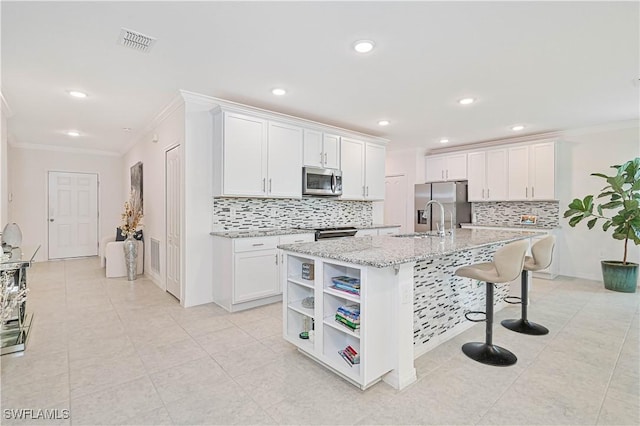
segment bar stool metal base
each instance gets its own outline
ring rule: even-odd
[[[534,323],[524,319],[509,319],[501,321],[501,324],[506,328],[519,333],[530,335],[545,335],[549,333],[549,330],[545,327],[541,325]]]
[[[517,358],[513,353],[506,349],[495,345],[491,345],[481,342],[471,342],[463,345],[462,350],[467,356],[476,361],[485,364],[495,366],[508,366],[513,365],[517,362]]]

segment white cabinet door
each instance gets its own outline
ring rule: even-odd
[[[467,154],[466,153],[462,154],[451,155],[446,157],[446,163],[445,176],[446,180],[467,180]]]
[[[486,170],[486,156],[485,152],[473,152],[468,154],[468,201],[484,201],[486,189],[485,190]]]
[[[340,137],[335,135],[328,134],[324,134],[323,139],[323,152],[324,158],[323,163],[326,168],[340,169]]]
[[[507,200],[507,185],[508,179],[507,156],[507,149],[496,149],[485,152],[487,156],[486,167],[486,199],[492,201]]]
[[[341,145],[341,155],[343,190],[342,199],[360,200],[364,199],[365,190],[364,177],[364,142],[346,138],[342,138]]]
[[[276,295],[280,293],[279,273],[279,262],[277,249],[252,251],[237,253],[234,256],[234,274],[233,303],[238,303],[260,298]]]
[[[322,167],[324,162],[323,143],[323,135],[320,131],[305,129],[304,132],[304,165],[314,167]]]
[[[555,142],[533,144],[529,147],[530,169],[530,198],[536,200],[551,200],[555,199]]]
[[[358,230],[354,237],[378,236],[378,230],[376,229],[362,229],[364,230]]]
[[[517,147],[508,148],[508,200],[526,200],[530,197],[529,176],[529,150],[528,146],[521,146]]]
[[[269,122],[268,153],[268,178],[266,184],[268,196],[278,197],[301,197],[302,186],[301,182],[302,170],[302,129],[297,127],[275,122]]]
[[[365,175],[366,179],[365,190],[365,198],[371,200],[384,200],[385,182],[385,147],[377,144],[366,143],[365,150]]]
[[[445,181],[445,172],[446,162],[445,157],[439,156],[427,156],[425,162],[425,182],[430,182]]]
[[[262,196],[266,194],[267,151],[267,122],[261,119],[234,113],[224,113],[224,169],[223,182],[225,195],[250,196]]]

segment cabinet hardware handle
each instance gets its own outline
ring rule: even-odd
[[[369,188],[370,187],[366,186],[366,195],[368,198],[369,194]]]
[[[487,198],[490,198],[490,190],[491,189],[487,188]]]
[[[525,196],[527,199],[528,197],[528,187],[526,187]]]
[[[362,195],[365,196],[365,186],[363,186],[362,189]]]
[[[448,180],[448,170],[446,170],[446,177]]]
[[[483,187],[482,192],[482,199],[486,198],[485,197],[484,193],[485,191]]]
[[[322,166],[323,164],[323,154],[324,153],[320,152],[320,162]]]
[[[293,242],[297,243],[304,242],[304,240],[296,240]]]
[[[444,170],[441,170],[441,178],[444,179]]]
[[[275,264],[278,265],[278,254],[276,254],[275,257]]]
[[[532,185],[532,198],[535,197],[534,187]]]
[[[326,166],[327,160],[327,153],[324,153],[324,162]]]
[[[266,178],[263,178],[262,181],[262,192],[265,192],[266,188]]]
[[[271,193],[272,189],[272,180],[270,177],[269,182],[269,193]]]
[[[265,244],[263,243],[255,243],[251,245],[255,247],[258,246],[262,246]]]

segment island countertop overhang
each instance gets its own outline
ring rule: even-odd
[[[454,253],[499,243],[505,243],[544,235],[544,233],[527,231],[506,231],[482,229],[456,229],[453,234],[442,238],[434,236],[416,238],[412,237],[380,236],[374,236],[338,239],[296,244],[287,244],[278,246],[281,250],[322,258],[332,259],[354,264],[382,268],[434,258]]]

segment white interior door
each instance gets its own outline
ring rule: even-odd
[[[98,252],[98,174],[59,172],[49,172],[48,179],[48,228],[49,234],[48,245],[49,259],[58,259],[88,256],[96,256]]]
[[[407,233],[407,205],[408,201],[407,196],[407,178],[404,174],[399,176],[386,176],[385,181],[384,221],[385,224],[394,225],[398,224],[401,226],[400,233]]]
[[[165,166],[166,178],[166,253],[167,260],[166,263],[167,267],[166,274],[166,290],[180,301],[181,297],[180,264],[180,230],[181,214],[180,210],[181,188],[181,146],[177,146],[166,152]]]

